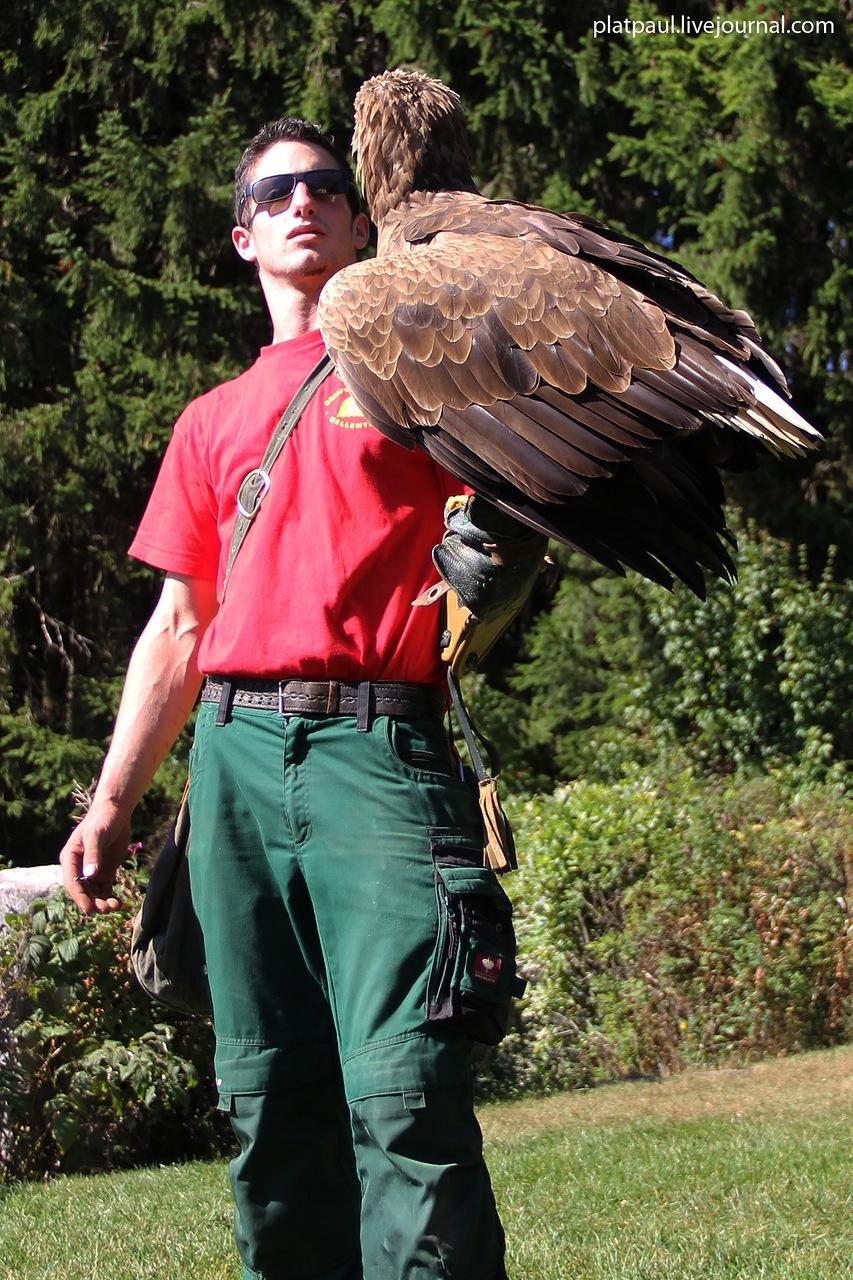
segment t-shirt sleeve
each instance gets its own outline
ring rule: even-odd
[[[207,466],[200,445],[203,434],[191,404],[178,420],[165,454],[147,506],[129,551],[130,555],[156,568],[192,577],[216,582],[220,551],[216,504]]]

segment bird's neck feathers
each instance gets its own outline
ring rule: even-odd
[[[359,180],[373,220],[377,223],[416,191],[459,191],[478,192],[471,173],[464,119],[458,95],[439,82],[418,72],[397,70],[369,80],[362,87],[355,100],[356,125],[353,140]]]

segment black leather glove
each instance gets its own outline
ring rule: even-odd
[[[441,543],[433,549],[433,561],[442,578],[456,593],[460,601],[479,621],[488,621],[501,614],[511,614],[521,608],[542,568],[548,539],[478,496],[450,498],[445,509],[446,532]]]

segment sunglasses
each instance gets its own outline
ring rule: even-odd
[[[246,203],[251,197],[258,206],[281,202],[291,197],[298,183],[303,182],[311,194],[320,198],[336,195],[346,194],[350,187],[349,175],[339,169],[316,169],[307,172],[275,175],[258,179],[247,185],[241,196],[238,212],[238,220],[241,220]]]

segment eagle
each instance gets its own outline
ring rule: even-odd
[[[482,196],[472,175],[460,95],[420,71],[399,68],[368,79],[356,94],[353,145],[357,177],[377,232],[377,255],[342,270],[326,284],[320,299],[320,328],[339,375],[363,413],[383,434],[409,448],[419,446],[476,493],[525,524],[622,574],[627,567],[668,588],[678,579],[704,597],[705,571],[729,581],[735,576],[720,468],[741,470],[753,464],[757,450],[797,456],[818,445],[820,433],[793,408],[783,372],[763,347],[749,314],[729,308],[684,268],[588,216]]]

